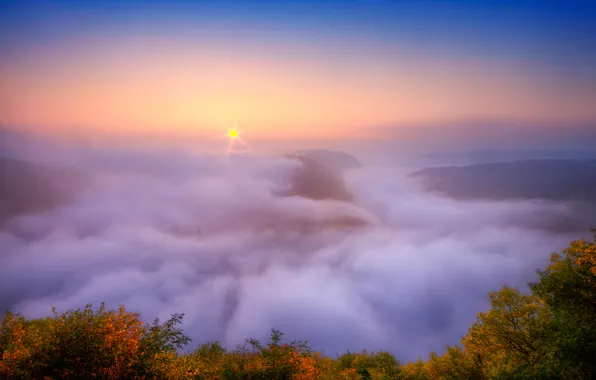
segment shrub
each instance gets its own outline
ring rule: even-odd
[[[77,309],[59,315],[53,308],[53,317],[27,323],[23,317],[8,313],[0,323],[0,352],[2,359],[0,366],[0,374],[3,378],[16,379],[57,378],[64,379],[85,378],[118,379],[156,378],[165,376],[177,355],[176,351],[190,340],[176,327],[181,321],[182,315],[173,315],[171,319],[162,324],[155,321],[150,327],[144,324],[137,313],[127,312],[122,306],[116,311],[106,311],[103,305],[95,312],[89,304],[83,310]]]

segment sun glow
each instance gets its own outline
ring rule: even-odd
[[[241,143],[244,147],[248,148],[247,144],[243,141],[241,137],[242,131],[240,130],[236,127],[227,130],[227,137],[229,138],[229,142],[227,150],[227,154],[230,154],[233,150],[236,142]]]
[[[237,129],[233,128],[228,131],[228,135],[231,140],[234,140],[239,138],[239,133]]]

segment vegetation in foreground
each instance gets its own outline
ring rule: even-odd
[[[539,273],[539,282],[530,284],[531,293],[526,294],[507,286],[489,294],[492,307],[487,312],[478,314],[477,319],[459,345],[448,347],[443,355],[431,353],[426,361],[421,359],[414,363],[402,364],[387,352],[349,352],[334,358],[311,351],[305,342],[282,343],[282,333],[274,330],[267,345],[251,339],[235,350],[225,350],[217,342],[204,344],[191,353],[183,354],[182,349],[190,340],[178,327],[183,316],[176,314],[166,322],[145,324],[136,313],[127,312],[122,306],[117,310],[106,310],[103,306],[94,311],[90,304],[82,310],[75,310],[43,319],[28,320],[8,312],[0,323],[0,379],[352,379],[596,379],[596,229],[593,241],[575,240],[560,254],[553,254],[547,268]]]

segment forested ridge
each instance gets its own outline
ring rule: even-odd
[[[130,312],[121,307],[117,310],[107,310],[103,305],[98,309],[91,306],[59,314],[54,309],[51,318],[29,320],[7,311],[0,323],[0,379],[304,379],[596,379],[596,230],[593,239],[573,241],[561,254],[552,254],[550,261],[539,273],[537,282],[529,284],[529,291],[506,286],[488,294],[492,307],[486,312],[478,313],[476,320],[458,345],[447,347],[445,354],[430,353],[427,358],[411,363],[403,363],[387,352],[347,352],[337,357],[331,357],[312,351],[305,342],[285,342],[281,332],[273,330],[269,343],[262,343],[252,339],[233,350],[224,349],[218,342],[206,343],[189,353],[183,350],[190,340],[179,327],[184,315],[176,314],[164,322],[145,323],[137,313]]]

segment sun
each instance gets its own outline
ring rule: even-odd
[[[239,131],[237,129],[233,128],[228,131],[228,135],[231,140],[234,140],[239,138]]]
[[[236,125],[232,128],[227,130],[227,132],[226,136],[229,140],[228,148],[227,149],[226,153],[229,154],[233,152],[234,150],[234,146],[238,143],[239,143],[246,148],[248,148],[247,144],[243,141],[242,135],[244,131],[240,130]]]

